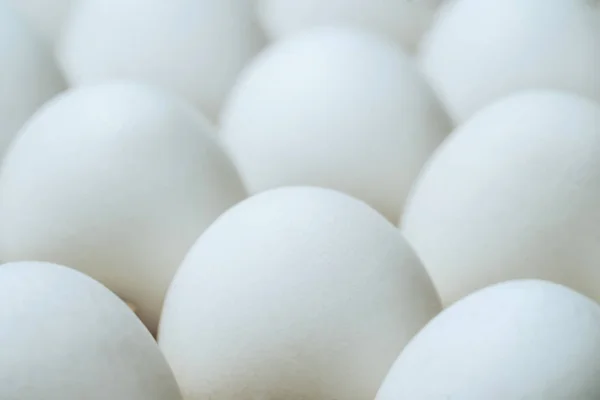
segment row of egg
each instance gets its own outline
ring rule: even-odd
[[[543,281],[527,280],[506,282],[474,292],[436,316],[440,305],[421,265],[394,229],[365,205],[343,195],[321,189],[292,189],[272,190],[232,209],[193,247],[168,294],[158,344],[126,305],[103,286],[79,272],[52,264],[29,262],[4,264],[0,270],[0,342],[2,346],[0,368],[0,397],[9,400],[65,399],[182,400],[251,398],[366,399],[376,396],[376,400],[411,399],[477,399],[481,398],[530,399],[567,398],[594,400],[599,394],[600,305],[566,287]],[[274,251],[260,258],[255,250],[235,255],[223,248],[210,247],[232,233],[231,224],[249,218],[249,209],[272,218],[274,204],[297,207],[307,197],[317,200],[319,211],[331,211],[333,206],[351,219],[345,226],[357,224],[378,239],[372,249],[364,250],[364,236],[355,233],[339,239],[339,222],[322,224],[337,242],[330,246],[313,240],[300,251]],[[249,230],[260,225],[256,220],[246,229],[234,235],[233,245],[256,234],[264,236],[258,242],[280,245],[278,233],[268,229]],[[291,229],[287,220],[274,228],[300,235],[315,234],[315,224],[302,224],[299,230]],[[308,255],[306,248],[323,253]],[[359,245],[354,251],[347,251],[351,244]],[[290,264],[291,255],[299,257]]]
[[[534,399],[562,398],[595,399],[599,394],[600,305],[565,287],[544,281],[527,280],[506,282],[472,293],[440,313],[439,300],[422,265],[396,229],[366,204],[332,190],[312,188],[281,188],[252,197],[228,210],[199,238],[186,257],[169,289],[159,330],[158,345],[128,307],[102,285],[77,271],[51,264],[26,262],[4,264],[0,270],[0,341],[3,350],[0,365],[0,398],[9,400],[70,399],[186,400],[251,398],[364,399],[390,400],[395,399],[477,399],[481,398]]]
[[[420,42],[417,60],[454,121],[461,124],[482,107],[515,91],[534,88],[551,88],[571,91],[599,100],[600,81],[596,72],[600,66],[599,46],[598,5],[596,0],[406,0],[400,1],[378,0],[172,0],[3,0],[0,9],[2,46],[0,56],[4,60],[0,76],[15,78],[2,81],[3,90],[0,111],[4,120],[14,119],[13,126],[1,127],[1,137],[5,138],[37,105],[64,86],[53,67],[47,44],[54,50],[58,63],[71,86],[113,79],[142,80],[176,92],[198,107],[212,120],[217,121],[231,89],[243,68],[268,44],[315,26],[343,25],[379,34],[413,54]],[[298,42],[273,49],[251,68],[234,98],[255,96],[269,100],[268,95],[279,96],[290,107],[309,104],[327,95],[337,101],[366,86],[381,86],[386,80],[397,81],[402,77],[385,73],[385,65],[394,68],[390,59],[374,71],[371,64],[385,56],[375,49],[357,55],[339,50],[320,62],[324,69],[318,77],[306,76],[311,54],[297,54],[303,50],[318,53],[318,49],[301,47]],[[265,125],[272,115],[264,111],[253,119]],[[347,104],[355,111],[371,106],[366,101]],[[309,86],[305,92],[298,92],[296,86],[282,85],[292,81]],[[277,92],[263,92],[267,83],[280,85]],[[10,108],[6,105],[12,93],[19,106]],[[339,73],[340,65],[346,80],[328,81]],[[20,18],[6,8],[13,5],[25,18]],[[270,80],[269,72],[278,67],[277,81]],[[384,126],[393,122],[374,118],[372,122]],[[43,34],[44,42],[35,36],[29,26]],[[348,85],[348,92],[342,92],[335,84]],[[359,69],[363,61],[368,61],[363,72]],[[13,91],[10,82],[23,88]],[[386,100],[370,99],[375,105]]]
[[[87,274],[135,305],[141,319],[154,332],[185,398],[373,398],[391,365],[408,342],[379,392],[379,398],[482,398],[560,395],[565,398],[597,396],[599,306],[569,289],[540,281],[516,281],[473,291],[512,278],[541,278],[564,284],[599,300],[595,269],[600,111],[597,73],[600,37],[597,6],[581,0],[523,1],[457,0],[443,8],[421,50],[419,66],[393,40],[412,50],[437,2],[398,3],[393,14],[391,3],[355,1],[352,8],[336,2],[259,1],[263,23],[272,37],[285,35],[254,58],[237,79],[238,72],[264,44],[249,3],[218,1],[79,0],[56,47],[59,63],[74,88],[55,97],[29,118],[32,112],[66,86],[44,45],[2,2],[0,41],[5,39],[7,88],[0,107],[7,145],[24,119],[29,119],[6,154],[0,176],[0,260],[41,260],[67,265]],[[0,337],[6,361],[0,365],[0,398],[27,400],[54,393],[61,398],[179,399],[178,388],[154,341],[125,305],[94,281],[63,267],[34,263],[9,263],[0,268],[1,325]],[[317,28],[286,36],[309,25],[330,24],[340,18],[390,36],[392,40],[350,27]],[[441,303],[419,258],[423,261],[445,306],[465,297],[436,318]],[[460,125],[418,172],[455,123]],[[395,24],[410,11],[419,24]],[[419,259],[394,226],[402,214],[401,227]],[[292,185],[320,186],[338,190],[307,188],[273,188]],[[158,89],[122,79],[153,83]],[[179,92],[183,101],[163,89]]]

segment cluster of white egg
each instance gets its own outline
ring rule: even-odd
[[[600,172],[600,2],[588,0],[0,0],[0,349],[0,400],[524,400],[597,400],[600,396]]]

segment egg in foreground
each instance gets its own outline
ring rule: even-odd
[[[182,400],[181,396],[172,373],[150,333],[125,304],[101,284],[74,270],[53,264],[34,262],[20,262],[0,265],[0,398],[4,400],[38,400],[42,399],[79,400]]]
[[[383,378],[393,361],[410,338],[440,310],[439,300],[423,267],[396,228],[367,205],[346,195],[327,189],[299,187],[276,189],[251,197],[224,213],[195,243],[177,273],[166,297],[158,337],[159,345],[173,369],[186,400],[248,398],[295,399],[372,399]]]
[[[433,319],[406,347],[390,371],[375,400],[421,399],[434,400],[448,400],[502,399],[506,400],[595,399],[600,396],[600,306],[590,299],[563,286],[543,281],[528,280],[507,282],[483,289],[458,302]]]

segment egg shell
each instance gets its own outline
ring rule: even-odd
[[[478,110],[500,98],[521,90],[536,89],[551,89],[571,91],[600,101],[600,2],[592,0],[454,0],[443,6],[430,32],[425,36],[420,53],[423,69],[453,118],[457,122],[464,122]]]
[[[451,134],[434,155],[415,184],[403,218],[402,229],[428,269],[443,301],[447,305],[480,288],[509,279],[526,278],[544,279],[567,285],[600,301],[600,147],[600,104],[572,94],[549,91],[534,91],[521,93],[501,100],[481,111]]]
[[[327,189],[300,187],[276,189],[251,197],[223,214],[196,242],[178,271],[166,297],[159,333],[159,345],[170,363],[186,400],[258,398],[281,399],[372,399],[386,372],[407,341],[440,310],[439,300],[422,265],[395,227],[365,204],[346,195]]]
[[[57,56],[71,84],[78,85],[113,79],[130,79],[155,84],[184,96],[210,118],[215,119],[222,103],[242,67],[263,45],[265,40],[256,20],[253,0],[87,0],[77,4],[70,15],[57,49]]]
[[[63,26],[66,21],[72,6],[77,0],[8,0],[21,14],[37,32],[40,35],[51,45],[59,36]]]
[[[527,280],[502,283],[476,292],[447,309],[431,321],[406,347],[390,371],[378,393],[376,400],[418,399],[429,400],[461,400],[502,399],[507,400],[594,399],[600,397],[600,308],[597,303],[563,286],[543,281]]]
[[[181,400],[181,396],[172,372],[147,329],[120,299],[96,281],[74,270],[54,264],[36,262],[7,263],[0,267],[0,398],[4,400],[38,400],[42,399],[61,400]]]
[[[177,99],[152,88],[132,83],[115,82],[74,89],[55,99],[33,116],[19,135],[6,158],[0,177],[0,258],[6,261],[39,260],[68,265],[97,279],[136,306],[140,316],[151,330],[155,330],[164,294],[178,265],[201,232],[222,212],[245,197],[245,192],[235,168],[217,143],[212,126],[192,107]]]
[[[241,76],[223,110],[220,137],[237,166],[248,190],[255,193],[281,186],[296,185],[318,186],[342,191],[367,202],[391,220],[396,221],[411,184],[429,155],[451,129],[450,121],[409,57],[395,44],[376,35],[354,29],[325,27],[311,29],[278,42],[255,59]]]
[[[438,7],[442,0],[397,1],[392,0],[257,0],[259,19],[271,38],[280,38],[311,27],[331,25],[341,25],[358,27],[386,35],[408,49],[413,50],[424,32],[428,27]]]
[[[53,59],[51,51],[22,18],[8,3],[0,2],[0,151],[0,158],[3,156],[11,141],[28,118],[47,100],[65,88],[65,83]]]

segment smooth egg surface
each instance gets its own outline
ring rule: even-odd
[[[57,57],[71,84],[76,85],[100,82],[109,79],[128,79],[156,85],[179,94],[193,104],[212,120],[216,119],[223,101],[244,65],[261,49],[265,41],[262,31],[257,24],[253,0],[86,0],[80,2],[74,7],[57,48]]]
[[[11,142],[28,118],[46,101],[64,89],[66,85],[53,59],[51,50],[26,22],[9,4],[0,1],[0,158],[4,155]]]
[[[478,289],[510,279],[531,278],[545,279],[571,287],[600,301],[600,104],[573,94],[551,91],[534,91],[521,93],[501,100],[482,110],[452,133],[428,162],[412,190],[401,226],[403,231],[428,270],[446,306]]]
[[[273,189],[248,199],[224,213],[195,243],[177,273],[166,297],[158,338],[160,347],[171,365],[186,400],[258,398],[277,399],[372,399],[384,376],[403,347],[440,309],[438,297],[422,265],[396,228],[367,205],[346,195],[327,189],[303,187]]]
[[[108,400],[182,400],[181,396],[173,375],[151,334],[125,304],[101,284],[74,270],[54,264],[35,262],[19,262],[0,265],[0,398],[4,400]]]
[[[428,324],[406,347],[390,371],[375,400],[421,399],[434,400],[479,400],[483,399],[526,400],[571,399],[592,400],[600,396],[600,313],[600,306],[595,302],[563,286],[543,281],[527,280],[506,282],[486,288],[471,295],[445,310]]]
[[[420,60],[425,73],[452,117],[458,123],[463,122],[480,109],[501,98],[521,90],[536,89],[568,90],[600,101],[600,2],[592,0],[451,0],[443,6],[431,30],[424,38],[420,51]]]
[[[43,107],[23,128],[6,158],[0,176],[0,258],[6,261],[39,260],[68,265],[93,277],[136,306],[140,316],[152,331],[156,328],[164,294],[176,269],[187,251],[204,229],[225,210],[245,197],[245,191],[234,167],[217,143],[212,125],[192,107],[176,98],[144,85],[115,82],[72,89]]]
[[[450,121],[410,58],[395,44],[378,36],[357,29],[325,27],[311,29],[278,42],[257,57],[242,74],[224,108],[221,120],[220,138],[237,166],[250,194],[282,186],[297,185],[318,186],[342,191],[368,203],[394,222],[398,219],[411,184],[428,157],[451,129]]]

